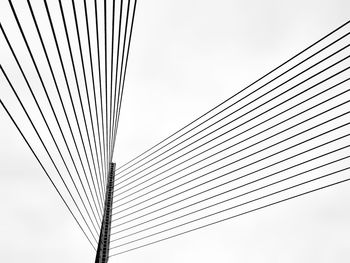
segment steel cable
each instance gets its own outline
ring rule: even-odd
[[[348,21],[343,24],[332,31],[304,49],[278,66],[273,69],[255,81],[233,95],[216,106],[189,123],[182,128],[177,131],[164,139],[160,142],[150,148],[124,164],[117,168],[116,171],[118,171],[146,153],[150,151],[172,137],[185,129],[207,115],[220,107],[233,98],[237,96],[244,91],[266,77],[270,75],[294,59],[307,51],[338,31],[348,25],[350,21]],[[179,136],[180,137],[195,129],[204,123],[216,116],[214,115],[198,125],[192,128],[184,134]],[[128,169],[149,156],[146,156],[128,167],[117,173],[118,174]],[[177,139],[177,138],[158,149],[157,151],[165,147]],[[116,179],[120,181],[120,177]]]
[[[234,113],[236,113],[246,107],[250,105],[254,101],[250,101],[233,112],[226,115],[203,129],[199,131],[187,138],[176,144],[170,148],[154,157],[146,162],[129,171],[119,178],[119,179],[129,174],[139,168],[152,161],[169,151],[182,144],[195,136],[212,127],[216,124],[229,117]],[[350,34],[349,32],[340,38],[308,57],[281,74],[269,81],[230,105],[215,115],[217,116],[224,111],[241,101],[242,101],[251,95],[285,74],[303,63],[331,46]],[[340,52],[349,47],[349,45],[347,45],[323,59],[297,74],[282,83],[278,85],[274,88],[259,96],[255,101],[265,96],[280,87],[304,73]],[[178,150],[174,153],[169,154],[168,156],[145,168],[139,172],[143,171],[162,161],[185,148],[189,147],[196,142],[206,137],[231,123],[231,121],[225,124],[224,124],[217,128],[213,131],[201,137],[187,145]],[[123,183],[137,175],[137,173],[123,180],[119,184]],[[247,112],[249,113],[253,111],[259,107],[257,107]],[[114,190],[117,191],[122,187],[120,187]]]

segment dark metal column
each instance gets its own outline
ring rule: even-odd
[[[109,172],[107,182],[106,196],[105,197],[104,212],[100,234],[95,263],[108,263],[109,249],[110,238],[111,224],[112,211],[113,197],[114,184],[115,172],[115,163],[110,163]]]

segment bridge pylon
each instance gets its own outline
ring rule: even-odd
[[[98,246],[96,256],[95,263],[107,263],[109,255],[110,236],[111,228],[112,211],[113,199],[114,185],[115,173],[115,163],[110,163],[109,167],[109,171],[107,180],[106,195],[105,194],[104,212],[101,227]]]

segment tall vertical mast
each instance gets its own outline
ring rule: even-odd
[[[96,256],[95,263],[108,263],[109,249],[110,238],[111,224],[112,211],[113,197],[114,184],[115,174],[115,163],[110,163],[109,167],[109,171],[108,175],[106,193],[105,197],[104,212],[101,228],[98,246]]]

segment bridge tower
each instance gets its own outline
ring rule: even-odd
[[[106,193],[105,195],[104,212],[101,227],[98,246],[96,256],[95,263],[108,263],[109,251],[110,238],[111,226],[112,213],[113,197],[114,188],[115,170],[115,163],[110,163],[109,167],[109,171],[107,181]]]

